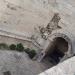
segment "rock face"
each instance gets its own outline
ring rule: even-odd
[[[32,75],[36,75],[40,73],[46,69],[45,65],[37,62],[36,61],[32,61],[28,56],[26,53],[21,53],[13,51],[14,52],[10,51],[0,51],[0,75]],[[9,74],[9,73],[10,73],[11,74]]]
[[[74,26],[75,22],[74,23],[75,15],[75,10],[74,12],[75,8],[74,6],[75,1],[73,0],[67,0],[69,1],[61,0],[42,0],[44,1],[40,0],[31,0],[33,1],[29,0],[10,0],[12,1],[8,0],[0,0],[0,28],[6,30],[10,31],[15,33],[15,31],[18,32],[24,32],[22,33],[26,32],[32,34],[34,27],[34,26],[39,25],[47,25],[51,19],[54,13],[57,12],[60,14],[61,20],[60,25],[63,27],[68,27],[72,32],[74,30]],[[72,27],[72,30],[71,29]]]
[[[21,39],[25,40],[29,40],[34,43],[35,41],[35,45],[38,44],[38,47],[42,50],[44,50],[44,55],[42,54],[44,57],[47,48],[53,40],[54,39],[60,37],[66,40],[68,44],[68,48],[67,57],[69,57],[73,55],[74,53],[75,55],[75,45],[74,47],[75,43],[75,1],[73,0],[65,0],[67,1],[63,0],[0,0],[0,35],[12,37]],[[35,33],[34,28],[38,26],[42,26],[46,27],[50,22],[50,21],[53,17],[55,13],[59,13],[59,17],[62,19],[59,21],[59,25],[61,28],[60,30],[56,29],[58,30],[52,32],[52,33],[47,40],[41,39],[43,38],[38,38],[36,41],[36,39],[34,40],[30,40],[30,37]],[[4,40],[3,39],[2,36],[0,39]],[[29,46],[28,42],[27,43]],[[40,35],[39,33],[38,35]],[[12,38],[11,40],[13,40]],[[43,58],[42,56],[41,58]]]
[[[62,63],[61,63],[58,65],[50,69],[49,69],[46,71],[38,75],[75,75],[75,65],[74,67],[75,62],[73,61],[75,61],[75,57],[71,57],[73,58],[67,60]]]
[[[29,0],[10,0],[12,1],[8,0],[0,0],[0,33],[1,31],[0,35],[4,34],[5,35],[7,36],[8,35],[16,37],[17,33],[18,34],[27,38],[27,37],[31,37],[31,36],[35,31],[34,32],[34,27],[41,26],[47,26],[50,21],[54,15],[55,13],[59,13],[59,15],[61,19],[59,23],[59,27],[60,26],[67,31],[67,30],[71,32],[72,32],[73,35],[75,35],[75,23],[74,18],[75,20],[75,13],[74,15],[75,11],[74,12],[75,8],[74,5],[75,1],[73,0],[67,0],[69,1],[61,0],[31,0],[33,1]],[[5,32],[10,32],[10,34],[8,33]],[[19,38],[18,35],[17,38]],[[11,34],[12,33],[14,34]]]
[[[53,13],[51,12],[50,12],[49,8],[50,6],[48,2],[49,1],[44,0],[46,1],[38,0],[31,0],[33,1],[29,0],[11,0],[13,1],[7,0],[0,0],[0,18],[1,16],[0,21],[0,28],[1,28],[5,30],[11,31],[12,32],[16,32],[14,31],[19,32],[23,33],[21,32],[26,33],[24,32],[30,33],[31,32],[32,34],[34,27],[34,26],[39,25],[45,25],[49,22],[50,18],[49,20],[51,14]],[[54,1],[51,2],[54,3]]]

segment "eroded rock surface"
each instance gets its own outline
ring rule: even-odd
[[[75,75],[75,57],[73,57],[67,60],[62,63],[61,63],[54,67],[50,69],[49,69],[46,71],[38,75]]]
[[[12,75],[36,75],[42,72],[46,69],[46,66],[42,64],[37,62],[38,61],[32,61],[25,52],[23,53],[21,53],[13,51],[14,52],[8,51],[0,51],[0,75],[4,75],[4,73],[8,72],[6,73],[10,72],[11,74]]]

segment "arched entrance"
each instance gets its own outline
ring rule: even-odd
[[[65,54],[68,50],[68,43],[64,38],[60,37],[55,37],[57,38],[54,38],[52,43],[51,44],[50,48],[48,48],[48,50],[44,58],[48,58],[49,61],[55,64],[58,64],[62,58],[63,58]]]
[[[49,62],[51,65],[51,62],[53,66],[67,59],[72,56],[73,56],[72,43],[70,38],[71,38],[67,33],[63,34],[65,33],[53,33],[53,35],[52,33],[48,39],[47,43],[45,44],[47,44],[44,50],[39,53],[37,59],[37,61],[41,62],[42,61],[48,64],[49,67]]]

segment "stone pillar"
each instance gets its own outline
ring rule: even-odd
[[[44,51],[42,52],[39,54],[38,53],[37,61],[40,62],[41,62],[44,57],[46,54]]]

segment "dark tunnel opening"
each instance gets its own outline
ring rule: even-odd
[[[45,59],[51,63],[55,65],[59,63],[62,58],[64,57],[66,51],[67,53],[68,49],[68,43],[65,39],[61,37],[56,37],[58,38],[55,38],[53,42],[52,43],[52,44],[48,50],[46,56],[43,58]]]

